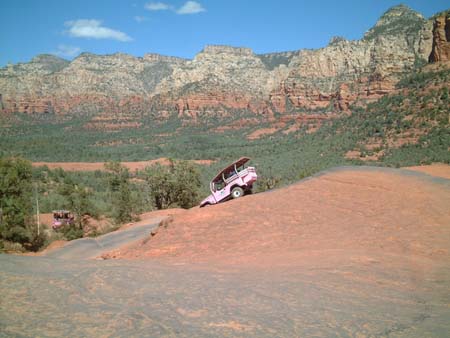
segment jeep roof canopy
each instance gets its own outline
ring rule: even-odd
[[[55,217],[64,218],[68,218],[72,216],[72,215],[71,211],[67,210],[53,210],[53,216]]]
[[[222,180],[222,175],[229,172],[236,167],[236,168],[240,167],[246,163],[250,160],[250,158],[244,157],[242,157],[225,168],[218,173],[212,180],[212,182],[216,182]]]

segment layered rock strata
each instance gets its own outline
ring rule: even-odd
[[[434,61],[449,60],[449,33],[448,16],[439,16],[435,21],[426,19],[406,6],[399,5],[386,12],[361,40],[349,41],[341,37],[332,38],[327,47],[316,50],[305,50],[257,55],[250,49],[225,46],[207,46],[191,60],[152,54],[136,57],[127,54],[99,55],[83,53],[70,62],[52,55],[39,55],[29,62],[10,65],[0,69],[0,108],[3,113],[21,112],[26,113],[85,114],[116,114],[139,115],[151,112],[155,117],[175,115],[185,118],[195,118],[204,113],[212,114],[240,110],[260,115],[271,116],[276,112],[286,114],[307,114],[313,111],[347,111],[353,102],[373,100],[392,91],[400,78],[428,59]]]

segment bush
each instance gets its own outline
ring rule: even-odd
[[[20,243],[8,241],[0,241],[0,251],[7,252],[23,252],[27,251],[25,249]]]
[[[84,234],[83,229],[73,225],[64,225],[60,230],[64,235],[65,238],[70,241],[75,239],[82,238]]]
[[[118,162],[110,162],[105,164],[105,168],[109,171],[109,175],[108,180],[110,191],[111,200],[113,205],[113,216],[116,222],[121,223],[128,222],[132,220],[133,207],[129,180],[130,176],[128,169],[124,167]]]
[[[32,205],[32,171],[30,162],[20,158],[4,158],[0,160],[0,240],[17,243],[30,245],[34,250],[40,241],[33,232],[35,228],[31,216],[33,212]]]
[[[90,201],[90,198],[92,194],[91,190],[86,187],[75,184],[64,184],[60,189],[60,194],[66,198],[68,202],[68,208],[74,213],[75,217],[75,221],[79,228],[82,229],[84,222],[84,215],[97,216],[97,212]]]
[[[46,243],[48,239],[48,236],[47,236],[44,228],[40,229],[39,235],[37,232],[37,228],[33,227],[30,232],[31,232],[30,240],[26,243],[25,242],[23,246],[29,251],[37,252],[38,251],[45,246]]]
[[[175,205],[184,208],[188,208],[197,204],[199,199],[200,175],[196,167],[192,164],[186,161],[171,161],[169,166],[163,166],[159,164],[153,165],[146,168],[143,175],[149,187],[150,195],[157,209],[165,209]]]

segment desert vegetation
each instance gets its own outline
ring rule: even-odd
[[[32,219],[33,179],[31,163],[25,160],[18,158],[13,158],[9,159],[0,159],[0,249],[20,250],[24,249],[33,250],[39,249],[43,244],[44,240],[44,233],[35,227]]]
[[[106,171],[84,172],[67,172],[61,169],[50,170],[46,166],[33,168],[28,160],[17,157],[2,157],[0,163],[0,251],[38,251],[55,240],[71,240],[85,236],[95,236],[110,231],[127,222],[138,219],[138,215],[142,212],[171,207],[188,208],[198,203],[200,179],[197,165],[183,161],[170,161],[170,166],[153,165],[140,172],[132,174],[118,162],[105,163]],[[51,230],[43,224],[38,224],[36,213],[46,214],[61,209],[70,210],[75,216],[75,224],[64,226],[57,230]],[[110,225],[102,230],[90,227],[90,222],[105,218]]]

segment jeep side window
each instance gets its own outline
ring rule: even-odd
[[[224,183],[223,181],[217,181],[219,182],[214,182],[214,186],[215,190],[214,188],[215,191],[220,190],[222,190],[223,189],[225,184]]]

